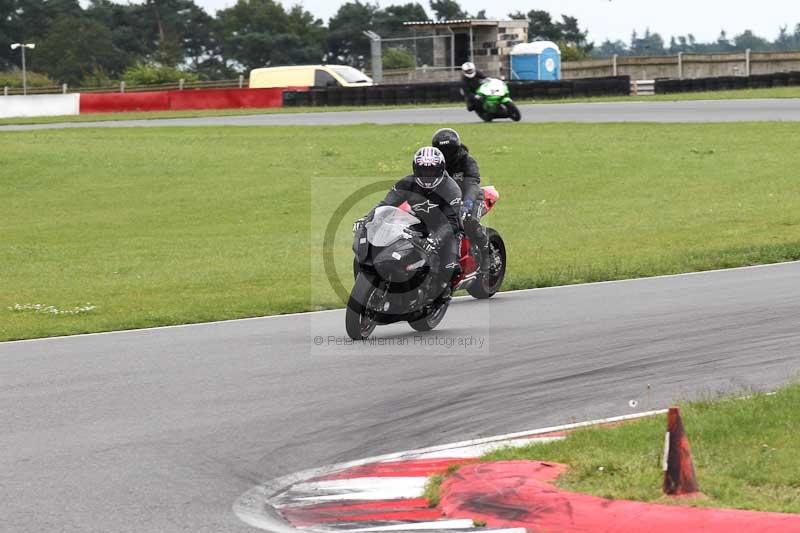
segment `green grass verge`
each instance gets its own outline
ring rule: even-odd
[[[430,476],[427,481],[424,488],[422,497],[427,499],[429,508],[434,508],[439,505],[441,492],[441,486],[446,476],[441,474],[435,474],[437,475]]]
[[[413,109],[421,107],[454,107],[455,103],[446,104],[377,106],[343,106],[233,109],[115,113],[102,113],[73,116],[0,118],[0,125],[15,125],[135,120],[142,120],[172,118],[189,118],[316,112],[336,112],[397,109]],[[607,102],[708,100],[774,98],[800,98],[800,87],[783,87],[781,88],[757,89],[688,93],[681,94],[629,97],[622,96],[612,97],[571,98],[565,99],[518,100],[518,104],[600,103]]]
[[[430,139],[434,126],[358,126],[343,127],[193,128],[55,130],[0,133],[0,236],[0,339],[4,340],[153,326],[341,307],[321,268],[322,236],[334,210],[354,189],[377,180],[394,180],[408,172],[411,153]],[[800,258],[800,192],[792,169],[800,167],[800,153],[796,149],[800,123],[763,123],[674,125],[630,124],[500,124],[470,124],[458,128],[481,164],[485,184],[497,185],[502,198],[485,222],[503,232],[510,255],[505,288],[524,288],[702,270]],[[367,211],[382,194],[372,194],[348,210],[336,234],[334,257],[343,285],[351,287],[350,222]],[[97,309],[74,315],[7,309],[36,303],[68,311],[91,303]]]
[[[425,484],[422,497],[427,499],[429,507],[434,508],[439,505],[441,494],[441,487],[444,481],[461,467],[461,464],[452,464],[441,474],[437,474],[430,476]]]
[[[800,385],[792,385],[773,395],[760,394],[746,399],[728,399],[687,403],[680,409],[690,443],[699,484],[706,498],[675,500],[661,495],[663,476],[661,468],[666,417],[658,416],[624,424],[611,429],[593,428],[576,431],[563,441],[512,449],[503,449],[484,455],[485,461],[535,459],[569,464],[570,468],[558,481],[559,486],[569,490],[609,498],[699,506],[734,508],[777,512],[800,513],[800,456],[796,447],[800,439]]]

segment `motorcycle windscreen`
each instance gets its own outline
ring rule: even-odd
[[[482,84],[480,88],[482,93],[488,96],[501,96],[505,95],[506,91],[506,84],[501,80],[493,78],[487,78],[487,81]]]
[[[402,238],[405,230],[416,224],[422,223],[419,219],[407,212],[392,206],[382,206],[376,209],[372,221],[366,224],[367,232],[367,239],[372,245],[382,247],[388,246]]]

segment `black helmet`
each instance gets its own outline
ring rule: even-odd
[[[456,131],[450,128],[443,128],[435,132],[432,139],[432,146],[439,149],[445,157],[448,163],[452,163],[459,152],[461,148],[461,143],[459,135]]]
[[[439,149],[432,147],[423,147],[418,150],[415,155],[413,161],[413,173],[416,181],[419,186],[427,189],[432,189],[438,186],[444,180],[446,166],[444,157],[442,153]]]

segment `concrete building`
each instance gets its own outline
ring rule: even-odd
[[[464,19],[462,20],[406,22],[403,25],[412,30],[427,30],[433,33],[433,61],[432,70],[444,72],[444,76],[436,76],[446,79],[454,79],[454,71],[464,62],[471,61],[489,76],[509,78],[509,54],[513,46],[528,41],[528,22],[524,20],[494,20]]]

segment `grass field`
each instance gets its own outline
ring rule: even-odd
[[[186,118],[251,115],[283,113],[333,112],[357,111],[383,109],[415,109],[421,105],[396,105],[394,106],[354,106],[308,107],[204,110],[85,114],[76,116],[36,117],[8,118],[0,119],[0,125],[42,124],[72,122],[87,122],[125,120],[144,120],[164,118]],[[624,96],[536,100],[517,100],[519,104],[594,103],[611,102],[652,101],[716,100],[729,99],[788,98],[800,98],[800,87],[784,87],[778,88],[686,93],[679,94],[629,97]],[[458,105],[457,103],[447,103],[443,104],[428,104],[427,107],[450,107]]]
[[[346,127],[101,129],[0,133],[0,205],[3,215],[0,221],[0,339],[4,340],[223,319],[343,306],[325,279],[321,265],[322,236],[331,217],[344,198],[363,184],[396,179],[407,173],[414,149],[429,141],[433,126],[359,126]],[[465,125],[459,129],[481,164],[485,183],[497,185],[502,199],[485,221],[503,232],[509,251],[507,289],[664,274],[800,258],[800,190],[794,170],[800,166],[800,153],[796,149],[800,123],[772,123],[697,125],[536,125],[524,124]],[[349,290],[350,224],[383,195],[374,193],[344,212],[333,249],[343,283]],[[48,313],[31,306],[52,306]]]
[[[674,500],[661,495],[663,473],[661,467],[667,416],[658,416],[608,429],[593,428],[577,431],[562,441],[522,448],[500,450],[484,456],[485,460],[537,459],[568,464],[570,468],[557,483],[565,489],[610,498],[715,507],[726,507],[778,512],[800,513],[800,456],[797,452],[797,444],[800,437],[800,386],[793,385],[773,395],[759,395],[746,399],[731,399],[693,403],[682,406],[681,413],[691,447],[699,485],[706,498]],[[435,487],[431,486],[428,494],[435,494]]]

